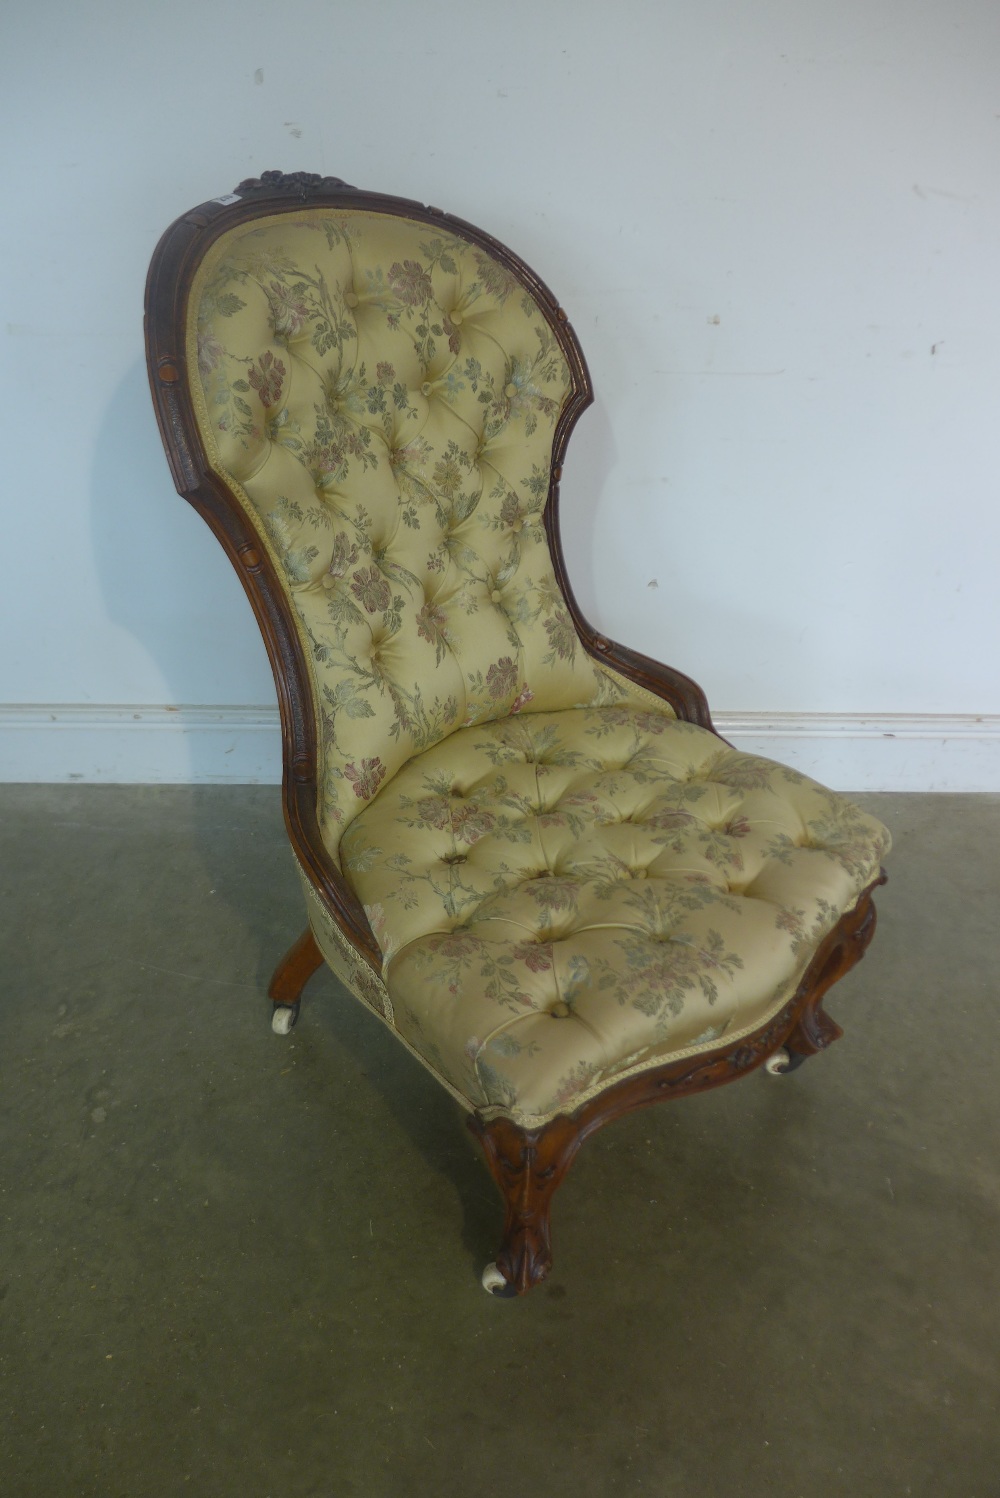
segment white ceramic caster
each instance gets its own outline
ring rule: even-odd
[[[493,1295],[502,1295],[508,1290],[508,1282],[494,1263],[489,1263],[482,1272],[481,1280],[484,1290]]]
[[[765,1061],[765,1069],[771,1076],[782,1076],[791,1069],[791,1057],[787,1048],[781,1047]]]
[[[273,1033],[283,1036],[289,1034],[297,1021],[299,1010],[299,1006],[297,1002],[295,1005],[276,1005],[273,1011],[271,1024]]]

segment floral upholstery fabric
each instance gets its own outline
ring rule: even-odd
[[[321,816],[331,848],[351,819],[407,760],[464,725],[521,712],[643,697],[584,652],[556,583],[543,524],[555,428],[572,383],[565,357],[536,302],[502,264],[457,235],[393,216],[346,210],[288,212],[227,233],[209,251],[196,279],[190,306],[191,383],[208,453],[245,502],[289,587],[315,677],[315,697],[323,752]]]
[[[578,639],[555,578],[543,523],[556,428],[572,389],[571,371],[542,309],[501,260],[447,228],[348,207],[280,213],[223,233],[203,260],[189,298],[189,383],[208,458],[238,496],[289,591],[311,678],[321,754],[318,813],[324,837],[365,906],[385,959],[380,977],[354,950],[305,878],[310,922],[329,964],[466,1106],[534,1123],[573,1107],[623,1075],[755,1029],[789,997],[820,940],[875,876],[888,840],[883,828],[842,799],[785,768],[730,750],[712,734],[676,720],[669,706],[593,660]]]
[[[572,1108],[622,1075],[756,1029],[790,997],[819,942],[874,878],[889,842],[884,827],[843,798],[783,766],[730,749],[711,733],[662,713],[616,707],[526,715],[464,729],[412,760],[354,821],[342,840],[342,862],[381,942],[396,1028],[475,1108],[502,1110],[527,1125]]]

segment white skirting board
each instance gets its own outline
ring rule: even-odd
[[[279,783],[281,772],[277,708],[254,706],[99,706],[73,705],[0,705],[0,782],[187,783]],[[851,791],[1000,792],[1000,715],[952,715],[719,712],[714,717],[719,731],[739,749],[776,759],[841,790]]]
[[[0,705],[0,782],[181,783],[281,783],[281,748],[277,706],[127,706],[64,705]]]

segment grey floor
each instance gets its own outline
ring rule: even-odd
[[[522,1302],[491,1301],[477,1279],[497,1242],[500,1203],[454,1103],[327,974],[313,980],[298,1030],[286,1041],[270,1035],[264,989],[271,966],[302,925],[302,907],[272,788],[1,787],[0,1056],[0,1489],[6,1498],[167,1498],[338,1498],[342,1495],[679,1495],[683,1498],[995,1497],[1000,1491],[1000,1200],[998,1061],[1000,797],[867,796],[864,802],[890,822],[897,840],[874,947],[828,1004],[847,1034],[831,1051],[784,1080],[755,1074],[738,1085],[622,1120],[588,1143],[556,1200],[554,1276]]]

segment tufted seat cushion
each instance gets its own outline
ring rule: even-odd
[[[791,996],[818,944],[876,876],[889,840],[885,828],[848,801],[789,768],[731,749],[711,733],[658,710],[612,706],[533,713],[466,727],[407,762],[352,822],[339,846],[344,873],[364,903],[384,956],[383,973],[397,1031],[465,1102],[483,1112],[498,1108],[528,1126],[575,1107],[619,1077],[756,1029]]]

